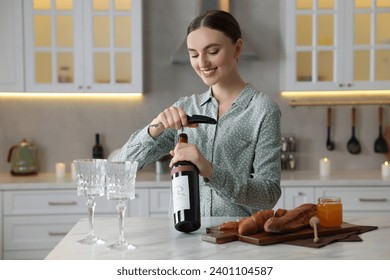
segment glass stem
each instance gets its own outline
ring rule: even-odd
[[[95,237],[94,232],[94,226],[93,228],[94,220],[94,215],[96,203],[94,197],[92,196],[88,196],[88,199],[86,205],[88,206],[89,216],[89,231],[88,236],[91,237]]]
[[[125,242],[124,235],[124,218],[126,206],[124,202],[124,200],[119,200],[118,205],[117,203],[117,207],[119,218],[119,241],[120,243],[124,243]]]

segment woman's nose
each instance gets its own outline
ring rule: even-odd
[[[210,63],[206,55],[200,55],[199,58],[199,66],[202,70],[202,68],[207,68],[210,64]]]

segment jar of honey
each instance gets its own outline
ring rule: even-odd
[[[317,215],[320,220],[320,225],[326,227],[336,227],[341,225],[343,220],[342,213],[342,205],[341,198],[337,197],[320,197],[319,199],[318,197],[317,210]]]

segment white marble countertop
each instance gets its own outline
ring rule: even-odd
[[[360,170],[348,171],[333,171],[331,175],[327,177],[322,177],[315,171],[282,171],[281,187],[295,187],[346,186],[381,186],[390,187],[390,178],[382,178],[379,170],[375,171]],[[9,173],[0,173],[0,190],[19,190],[42,189],[75,189],[75,184],[70,175],[66,174],[64,179],[57,179],[54,173],[40,173],[36,175],[24,176],[13,176]],[[170,187],[171,182],[169,174],[156,175],[154,171],[138,171],[136,181],[136,186],[141,188],[154,187]]]
[[[219,259],[246,259],[255,260],[260,259],[277,260],[294,259],[305,260],[343,259],[352,260],[361,259],[365,260],[374,259],[390,260],[390,217],[381,216],[361,218],[352,216],[344,221],[360,225],[379,226],[378,230],[374,230],[360,235],[362,242],[337,242],[318,249],[282,244],[259,246],[238,241],[222,244],[215,244],[207,242],[201,240],[201,236],[205,231],[206,226],[215,226],[232,218],[203,218],[201,229],[191,234],[180,233],[174,229],[172,221],[167,218],[139,218],[133,217],[125,219],[125,239],[138,247],[134,250],[122,252],[109,249],[104,245],[80,245],[75,242],[85,237],[88,230],[88,220],[84,218],[80,220],[64,238],[49,254],[45,259],[52,260],[98,260],[115,260],[128,259],[147,260],[154,259],[171,260],[176,259],[180,260]],[[115,242],[118,235],[118,221],[116,217],[97,217],[95,223],[95,232],[97,236],[106,240],[107,245]]]

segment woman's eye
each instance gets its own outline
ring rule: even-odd
[[[217,50],[210,51],[210,54],[213,55],[217,54],[219,52],[218,48]]]

